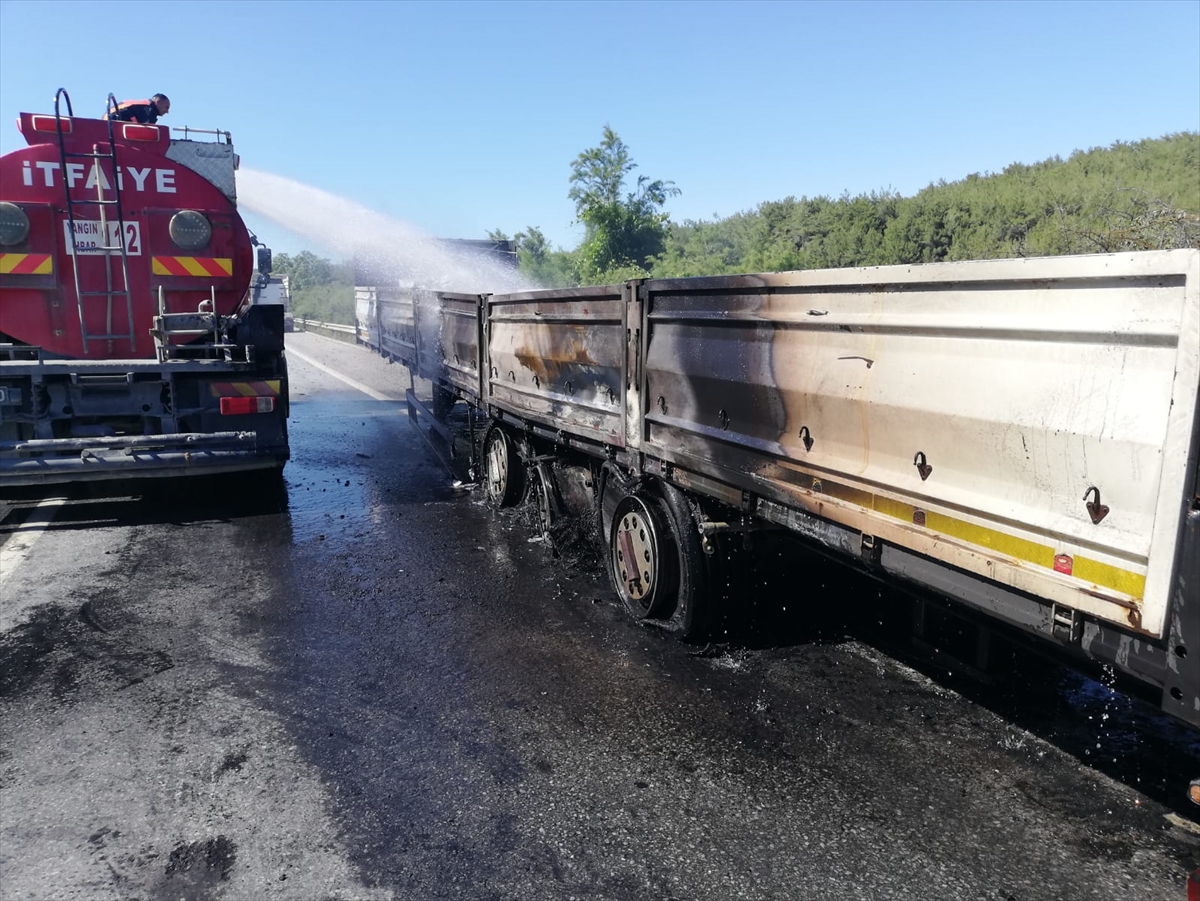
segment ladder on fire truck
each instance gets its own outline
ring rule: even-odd
[[[136,347],[132,297],[129,284],[128,258],[113,126],[115,121],[109,114],[116,112],[117,102],[113,94],[108,95],[106,106],[108,129],[107,153],[103,144],[95,144],[91,153],[66,150],[59,102],[65,99],[68,117],[73,118],[72,104],[65,89],[59,88],[55,97],[55,112],[61,168],[69,227],[69,254],[74,280],[84,354],[88,353],[88,340],[129,340],[131,353]],[[101,245],[81,248],[76,245],[76,207],[98,207]],[[90,161],[90,177],[95,181],[96,199],[77,199],[72,196],[71,181],[68,175],[68,160],[81,159]],[[106,290],[82,290],[80,275],[80,255],[102,255],[105,262]],[[106,308],[105,333],[88,334],[87,300],[105,298]],[[125,299],[128,332],[113,331],[114,302],[119,298]],[[111,164],[111,197],[106,196],[105,183],[110,173],[103,173],[102,162],[108,160]],[[114,285],[114,257],[120,258],[120,288]],[[115,236],[110,229],[108,212],[110,208],[116,213]]]

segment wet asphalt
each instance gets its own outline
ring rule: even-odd
[[[1198,738],[1129,697],[1060,667],[1021,657],[997,686],[965,678],[950,656],[914,657],[903,640],[906,599],[783,542],[759,547],[742,615],[718,644],[690,647],[626,620],[585,544],[558,555],[532,537],[530,513],[488,510],[475,490],[456,487],[401,414],[407,374],[360,349],[311,334],[290,335],[293,457],[277,490],[246,478],[70,490],[62,505],[41,504],[49,492],[23,492],[0,501],[0,550],[38,536],[0,575],[0,898],[7,899],[974,899],[1186,899],[1188,874],[1200,867],[1200,835],[1187,827],[1182,785],[1200,771]],[[377,400],[307,364],[299,353],[395,399]]]

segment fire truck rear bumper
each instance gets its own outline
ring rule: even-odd
[[[170,435],[97,438],[74,438],[0,442],[0,488],[51,483],[150,477],[162,478],[275,468],[281,468],[288,458],[287,446],[261,448],[255,431],[231,431],[214,433],[183,433]]]

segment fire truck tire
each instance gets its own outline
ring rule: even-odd
[[[515,445],[503,430],[493,426],[485,440],[485,452],[484,459],[486,492],[489,502],[495,507],[506,507],[515,505],[522,498],[524,487],[524,470]]]

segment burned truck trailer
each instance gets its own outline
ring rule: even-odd
[[[164,126],[74,117],[66,91],[59,90],[53,114],[22,113],[17,123],[28,145],[0,159],[0,486],[254,470],[280,471],[289,456],[287,436],[288,393],[283,305],[252,305],[247,291],[256,257],[254,241],[236,210],[235,155],[228,133],[185,130],[183,140],[173,140]],[[259,272],[270,273],[270,251],[258,246]]]
[[[434,386],[432,407],[409,391],[410,416],[453,454],[449,401],[463,400],[489,498],[503,506],[531,492],[544,519],[581,492],[598,515],[609,576],[628,613],[694,640],[712,628],[722,602],[713,575],[727,549],[755,529],[787,529],[821,549],[890,581],[931,591],[974,615],[1116,669],[1159,694],[1163,711],[1200,727],[1200,491],[1197,398],[1200,391],[1200,250],[1184,250],[631,282],[603,287],[481,296],[398,290],[372,293],[372,345]]]

